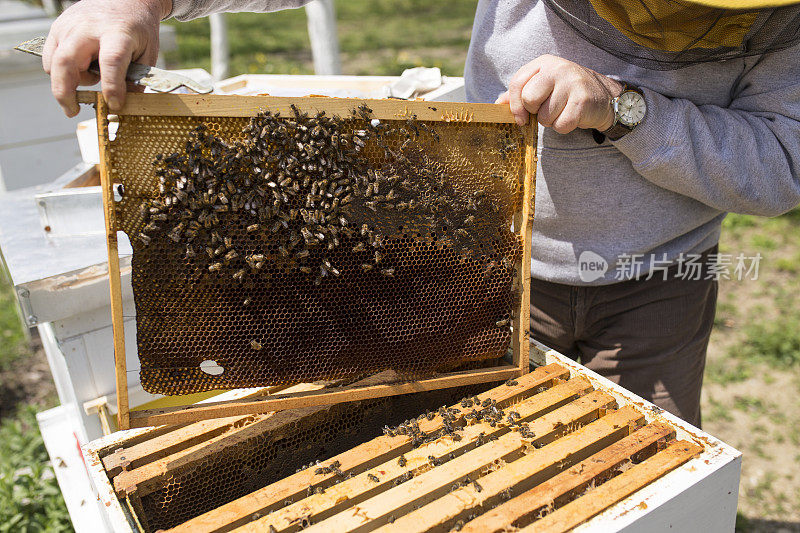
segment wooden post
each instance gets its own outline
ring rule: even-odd
[[[305,5],[307,19],[308,33],[311,45],[315,74],[320,75],[336,75],[341,74],[341,63],[339,55],[339,43],[337,33],[335,10],[332,0],[315,0]]]
[[[216,82],[228,77],[229,71],[229,49],[227,25],[225,13],[216,13],[209,16],[211,43],[211,73],[214,80]]]
[[[105,224],[108,252],[108,270],[110,293],[117,395],[117,420],[119,429],[129,429],[129,412],[127,375],[124,334],[123,312],[117,231],[114,203],[113,179],[110,173],[110,162],[108,124],[108,109],[102,93],[98,92],[96,96],[96,106],[100,161],[100,173],[105,219]]]

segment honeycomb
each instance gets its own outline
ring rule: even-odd
[[[515,275],[523,252],[523,240],[512,230],[512,218],[521,208],[524,173],[522,133],[512,124],[420,121],[411,116],[396,120],[376,120],[364,105],[347,117],[295,113],[285,116],[262,112],[250,118],[123,116],[110,149],[110,171],[121,198],[115,202],[117,226],[129,236],[133,247],[132,274],[141,383],[147,392],[174,395],[218,389],[274,385],[354,377],[391,369],[410,379],[448,370],[462,364],[502,357],[511,343],[510,325],[519,297]],[[200,364],[214,362],[217,372],[206,372]]]
[[[209,459],[192,463],[178,469],[171,469],[161,486],[137,500],[137,514],[148,532],[171,528],[290,475],[307,464],[326,459],[380,435],[382,426],[398,424],[407,418],[413,418],[420,410],[435,409],[442,405],[449,405],[464,396],[478,394],[490,388],[492,384],[481,384],[414,394],[338,404],[296,421],[278,431],[256,434],[233,445],[223,447]],[[251,423],[264,416],[251,418]]]

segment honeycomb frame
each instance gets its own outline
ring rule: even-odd
[[[399,383],[344,390],[334,387],[315,392],[296,394],[278,394],[264,399],[206,403],[201,406],[189,405],[131,412],[128,403],[121,293],[117,232],[122,230],[114,188],[116,179],[111,157],[112,143],[109,139],[107,106],[100,93],[81,93],[80,98],[83,103],[96,103],[101,162],[101,177],[109,258],[109,270],[117,384],[118,424],[121,429],[159,424],[175,424],[238,414],[251,414],[316,405],[325,405],[351,400],[371,398],[509,379],[527,372],[529,357],[529,324],[530,226],[533,218],[536,158],[536,129],[534,120],[523,130],[521,148],[524,160],[521,175],[521,198],[513,215],[514,231],[522,243],[522,251],[515,265],[515,289],[519,292],[518,307],[513,309],[511,343],[513,355],[512,364],[454,372],[441,372],[432,377],[406,380]],[[165,95],[160,94],[131,94],[119,117],[135,117],[142,122],[160,117],[251,117],[266,109],[275,112],[291,113],[292,105],[305,112],[325,112],[331,115],[347,116],[360,105],[368,105],[374,118],[385,121],[401,121],[413,116],[422,121],[440,122],[461,124],[468,128],[482,125],[513,125],[514,119],[507,107],[501,105],[385,100],[340,99],[317,97],[290,98],[262,97]]]

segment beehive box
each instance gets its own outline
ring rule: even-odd
[[[229,531],[471,531],[563,531],[575,528],[598,531],[732,530],[734,524],[740,461],[739,452],[616,386],[557,353],[543,353],[549,364],[492,389],[460,389],[283,412],[273,415],[224,419],[177,428],[127,431],[98,440],[86,448],[87,462],[114,531]]]

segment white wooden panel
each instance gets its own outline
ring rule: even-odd
[[[89,479],[82,455],[72,429],[77,425],[74,410],[66,406],[60,406],[37,414],[37,419],[47,452],[52,462],[55,475],[62,493],[76,533],[94,533],[112,530],[105,520],[107,512],[102,505]]]

